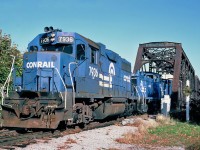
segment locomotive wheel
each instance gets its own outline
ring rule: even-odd
[[[17,129],[16,132],[20,134],[23,134],[28,132],[28,130],[26,129]]]
[[[83,129],[86,127],[86,123],[82,122],[84,123],[80,123],[79,126],[82,130]]]

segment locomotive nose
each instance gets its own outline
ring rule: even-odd
[[[58,83],[56,76],[57,72],[56,70],[60,70],[60,66],[58,65],[60,61],[59,57],[60,58],[58,53],[49,52],[43,51],[44,52],[30,53],[26,54],[23,58],[27,61],[24,61],[24,68],[25,68],[23,73],[24,75],[23,81],[24,83],[24,90],[43,92],[49,92],[54,91],[55,87],[53,86],[55,81],[56,82]]]

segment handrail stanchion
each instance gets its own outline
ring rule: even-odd
[[[75,62],[70,62],[68,68],[69,68],[69,72],[72,86],[72,90],[73,100],[73,108],[75,104],[75,93],[74,84],[72,79],[71,70],[70,68],[71,64],[78,64]]]
[[[64,86],[65,90],[65,110],[67,106],[67,89],[65,84],[60,74],[60,73],[56,67],[55,68],[55,69],[57,72]]]
[[[7,87],[7,91],[6,95],[8,98],[8,92],[9,86],[10,78],[12,74],[13,69],[14,70],[15,56],[11,55],[11,57],[13,57],[12,65],[10,71],[10,72],[2,88],[1,87],[2,101],[2,106],[4,103],[4,89],[6,85],[7,84],[8,84]]]

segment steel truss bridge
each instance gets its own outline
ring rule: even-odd
[[[183,91],[186,86],[186,81],[189,80],[190,82],[190,86],[191,90],[195,90],[195,72],[189,60],[182,47],[182,43],[168,42],[150,42],[152,43],[148,43],[140,44],[138,50],[134,68],[133,73],[136,73],[138,70],[148,72],[153,72],[158,73],[162,75],[171,77],[173,83],[172,84],[171,106],[172,109],[179,109],[184,105],[185,99],[184,94],[183,96]],[[195,97],[195,94],[191,94],[191,99]]]

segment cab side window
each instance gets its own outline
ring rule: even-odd
[[[38,47],[36,46],[30,46],[30,52],[37,51],[38,51]]]
[[[85,58],[85,45],[83,44],[78,44],[77,47],[77,60],[84,60]]]
[[[90,46],[91,50],[91,63],[96,64],[97,64],[97,49],[95,49],[95,48]]]
[[[64,53],[71,54],[73,53],[73,49],[72,45],[66,45],[62,47],[62,50]]]

